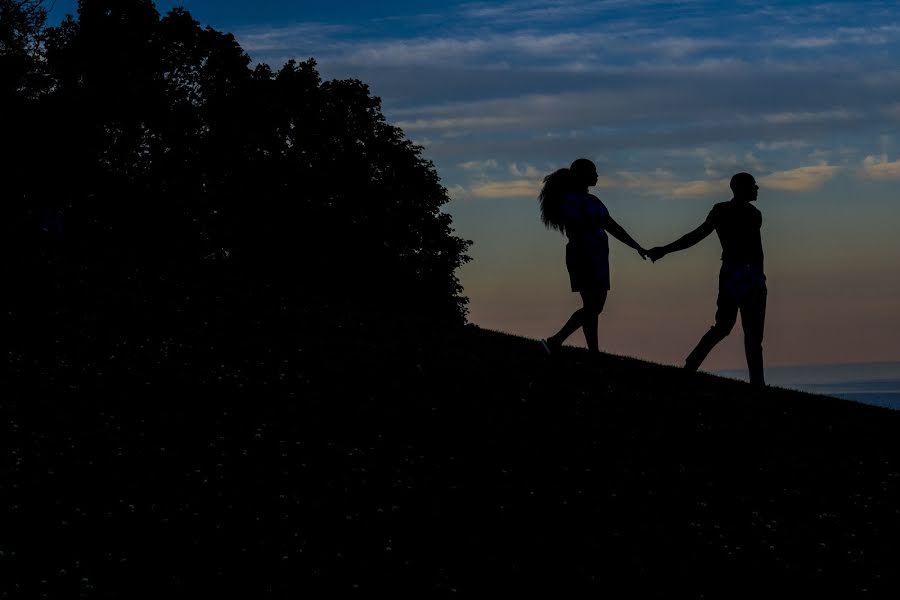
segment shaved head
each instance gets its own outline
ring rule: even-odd
[[[751,174],[745,172],[741,172],[736,174],[731,178],[730,187],[735,194],[755,186],[756,182],[754,178]]]

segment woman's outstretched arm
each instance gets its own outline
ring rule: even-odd
[[[646,259],[647,251],[639,244],[610,216],[606,215],[602,221],[603,228],[611,235],[628,246],[638,251],[642,258]]]

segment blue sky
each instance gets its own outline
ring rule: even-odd
[[[538,338],[553,332],[578,302],[567,289],[562,240],[539,227],[535,198],[543,175],[584,155],[597,163],[601,177],[596,191],[619,222],[647,247],[668,242],[701,222],[712,204],[729,198],[727,180],[735,171],[751,171],[759,181],[770,292],[766,350],[767,362],[779,365],[900,359],[900,136],[900,10],[895,2],[775,2],[514,0],[503,2],[248,2],[196,0],[185,7],[202,23],[233,33],[252,58],[276,67],[291,58],[316,57],[324,78],[362,78],[383,101],[385,115],[425,148],[454,199],[447,207],[461,236],[473,240],[473,262],[459,273],[471,303],[472,322]],[[712,321],[719,247],[713,239],[650,266],[621,246],[612,247],[613,290],[601,323],[601,346],[611,351],[677,364]],[[739,330],[709,358],[709,368],[740,367],[743,362]],[[50,23],[74,10],[74,2],[57,0]],[[157,2],[161,13],[181,3]]]

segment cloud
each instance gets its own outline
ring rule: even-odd
[[[582,19],[613,9],[625,6],[633,8],[639,5],[655,2],[657,0],[607,0],[599,2],[578,2],[570,0],[514,0],[507,2],[477,2],[461,5],[461,17],[477,21],[487,21],[497,24],[515,24]]]
[[[601,184],[659,197],[680,198],[728,194],[723,181],[739,170],[761,175],[761,185],[784,190],[814,189],[835,175],[839,164],[859,168],[866,153],[841,154],[841,147],[857,147],[861,138],[878,134],[900,117],[900,71],[892,61],[900,34],[896,7],[883,2],[878,10],[859,10],[851,3],[825,3],[814,11],[788,3],[718,5],[712,0],[665,2],[656,0],[501,0],[429,6],[427,16],[392,9],[392,23],[347,18],[348,25],[314,23],[248,28],[235,34],[256,59],[316,56],[323,78],[360,77],[382,100],[385,117],[423,145],[449,185],[460,185],[453,197],[509,197],[526,192],[531,197],[548,164],[566,164],[574,157],[608,155]],[[876,156],[862,166],[866,177],[889,177],[894,164]],[[678,155],[681,148],[701,148]],[[886,44],[874,53],[871,44]]]
[[[576,130],[593,127],[627,127],[637,122],[646,130],[658,123],[669,123],[683,129],[745,119],[744,126],[781,127],[775,135],[783,139],[828,135],[827,124],[841,122],[846,127],[885,118],[876,112],[900,96],[900,70],[895,79],[881,77],[892,66],[868,67],[865,55],[847,55],[842,48],[823,45],[822,40],[896,35],[900,28],[861,11],[829,9],[829,14],[811,19],[808,11],[783,6],[768,12],[738,7],[728,13],[745,25],[727,35],[710,27],[723,19],[703,15],[710,2],[667,3],[646,0],[653,10],[630,10],[634,3],[620,0],[583,3],[572,0],[516,0],[498,3],[482,2],[446,8],[444,25],[435,20],[433,28],[385,29],[360,24],[349,28],[320,22],[277,28],[256,28],[238,32],[238,39],[254,52],[276,51],[280,61],[292,51],[299,57],[316,56],[324,77],[361,77],[384,101],[386,115],[409,131],[435,130],[433,137],[476,131]],[[784,35],[785,24],[806,23],[789,41],[821,50],[814,60],[770,43]],[[564,28],[543,22],[550,16],[572,19]],[[769,134],[759,130],[756,139]]]
[[[600,176],[598,180],[597,188],[602,190],[621,189],[633,190],[638,193],[662,198],[683,199],[728,195],[728,179],[680,181],[672,172],[662,169],[651,172],[638,172],[620,171],[613,174]],[[537,198],[543,184],[540,178],[533,178],[529,176],[508,180],[488,180],[476,182],[467,188],[460,186],[455,193],[451,191],[451,197],[455,199],[486,199]]]
[[[478,56],[486,56],[496,45],[493,41],[477,38],[449,38],[427,39],[414,38],[407,40],[381,40],[361,42],[355,46],[348,46],[339,58],[342,62],[357,65],[400,66],[445,64],[471,60]]]
[[[519,117],[499,116],[486,116],[482,117],[472,116],[460,116],[458,117],[436,118],[429,119],[424,118],[408,121],[397,121],[395,125],[406,131],[434,130],[445,133],[449,131],[479,129],[487,129],[513,126],[522,122]]]
[[[730,176],[739,171],[760,171],[765,169],[762,164],[752,152],[746,152],[743,157],[739,158],[734,154],[724,156],[720,154],[708,153],[704,158],[704,167],[705,173],[708,177],[719,178],[726,176]]]
[[[473,171],[482,172],[488,169],[492,169],[497,168],[498,164],[495,159],[487,159],[489,160],[477,161],[469,161],[461,163],[457,166],[462,169],[468,171]]]
[[[833,37],[804,37],[802,38],[788,38],[775,40],[776,45],[792,48],[815,49],[833,45],[839,42]]]
[[[895,40],[900,32],[900,27],[894,24],[886,25],[875,24],[851,27],[833,27],[831,23],[820,17],[820,22],[815,22],[815,18],[807,21],[805,25],[812,25],[811,29],[803,33],[807,35],[795,35],[788,37],[778,37],[771,40],[770,45],[791,49],[804,50],[811,49],[820,51],[825,48],[835,46],[871,46],[888,44]],[[837,6],[831,5],[833,19],[838,22],[851,19],[853,15],[845,14],[841,16],[834,10]],[[800,24],[794,18],[795,24]]]
[[[668,199],[725,198],[731,195],[729,185],[731,173],[727,176],[707,179],[682,179],[670,170],[659,168],[653,171],[633,171],[621,170],[600,176],[596,187],[601,190],[631,190],[639,194]],[[817,189],[835,176],[842,169],[836,165],[821,164],[780,171],[758,178],[761,187],[788,192],[805,192]],[[469,199],[535,198],[542,186],[540,178],[530,176],[538,173],[534,170],[529,172],[529,176],[508,180],[488,180],[476,182],[466,189],[464,196]],[[872,177],[887,178],[900,177],[900,160],[889,163],[882,158],[868,157],[866,161],[867,174]],[[523,175],[521,170],[516,169],[514,174]],[[464,195],[452,195],[455,199]]]
[[[505,181],[486,181],[474,184],[470,187],[468,195],[472,198],[479,199],[498,199],[521,198],[536,198],[540,192],[542,184],[539,180],[523,179]]]
[[[728,43],[722,40],[679,36],[681,37],[668,37],[650,42],[648,47],[658,51],[664,56],[673,59],[681,59],[693,54],[696,54],[707,50],[727,47]]]
[[[729,180],[725,179],[715,180],[716,181],[698,180],[685,182],[675,185],[669,194],[670,197],[682,199],[718,196],[726,196],[730,194],[729,189]]]
[[[307,22],[277,27],[253,28],[236,32],[241,46],[245,51],[251,54],[294,49],[301,45],[309,47],[317,46],[321,48],[334,47],[333,39],[350,34],[353,30],[350,26],[338,24]],[[297,42],[303,40],[302,45]]]
[[[322,22],[302,22],[279,26],[249,26],[234,32],[244,48],[260,60],[288,56],[291,49],[296,57],[316,56],[320,64],[376,68],[424,66],[464,67],[471,71],[501,66],[529,71],[539,68],[561,69],[573,68],[588,72],[604,66],[635,66],[635,58],[648,66],[671,62],[693,67],[744,62],[741,56],[767,68],[784,64],[784,53],[807,57],[806,49],[829,54],[815,57],[818,64],[847,51],[847,45],[893,44],[900,36],[900,27],[869,11],[832,11],[830,17],[811,18],[807,9],[748,10],[737,6],[727,17],[706,15],[710,1],[692,0],[670,3],[653,0],[605,0],[590,2],[570,0],[517,0],[508,2],[480,2],[447,7],[440,13],[398,14],[366,24],[347,25]],[[741,21],[742,28],[724,35],[719,24],[728,17]],[[415,27],[383,27],[386,22],[416,23]],[[551,59],[550,63],[532,64],[535,57]],[[793,34],[784,37],[786,26]],[[759,54],[761,48],[775,50]],[[795,32],[797,23],[805,24]]]
[[[582,46],[595,46],[600,41],[605,41],[608,37],[596,34],[578,34],[569,32],[544,35],[530,33],[512,36],[504,45],[509,48],[521,50],[528,54],[551,56],[557,55],[570,56],[573,47]]]
[[[758,179],[761,187],[782,191],[795,192],[805,192],[817,189],[836,175],[841,167],[824,164],[819,165],[802,167],[772,173]]]
[[[879,155],[881,156],[870,155],[865,157],[863,164],[863,171],[864,175],[872,179],[896,179],[900,178],[900,160],[888,162],[886,154]]]
[[[734,58],[705,57],[707,51],[729,48],[729,41],[699,37],[660,35],[648,30],[628,31],[584,29],[563,32],[533,30],[483,31],[474,37],[468,30],[461,29],[455,32],[444,32],[439,36],[423,36],[408,38],[363,38],[351,43],[335,35],[332,42],[323,44],[323,37],[319,37],[319,46],[325,53],[322,59],[347,65],[387,68],[420,66],[455,67],[464,64],[467,70],[522,69],[529,71],[569,69],[579,72],[588,72],[618,63],[620,57],[630,61],[640,58],[650,58],[654,62],[683,60],[695,55],[702,55],[697,68],[706,69],[723,64],[735,65]],[[255,51],[290,48],[290,39],[294,38],[296,47],[310,47],[309,40],[299,35],[293,36],[290,30],[258,31],[245,36]],[[278,42],[266,44],[261,41],[270,40]]]
[[[387,115],[407,131],[425,131],[436,137],[448,130],[482,136],[486,144],[507,141],[511,133],[531,139],[567,136],[574,130],[578,135],[616,141],[633,148],[661,142],[661,149],[683,146],[766,140],[756,147],[761,150],[787,150],[831,139],[840,134],[883,123],[881,99],[861,94],[852,75],[842,82],[827,84],[831,94],[848,94],[840,103],[848,106],[833,108],[817,104],[834,104],[835,97],[810,92],[826,85],[827,76],[815,72],[774,76],[764,69],[736,77],[729,67],[710,73],[684,72],[679,66],[666,70],[658,68],[652,73],[641,72],[594,74],[584,77],[579,85],[593,82],[591,89],[567,90],[566,78],[553,82],[563,89],[555,93],[518,91],[515,74],[505,74],[492,80],[478,79],[476,86],[500,95],[505,91],[491,86],[505,87],[506,95],[479,99],[447,100],[386,110]],[[775,110],[780,107],[805,107],[801,110]],[[900,94],[900,80],[890,92]],[[849,105],[853,95],[858,105]],[[606,145],[597,151],[608,152]]]
[[[514,162],[509,164],[509,173],[515,177],[523,177],[531,179],[540,178],[543,177],[534,165],[524,165],[524,170],[516,163]]]
[[[761,141],[756,143],[755,147],[760,150],[765,151],[776,151],[788,149],[797,149],[804,148],[809,146],[809,142],[802,140],[778,140],[780,141],[766,142]]]
[[[597,187],[601,189],[630,189],[645,194],[661,198],[680,199],[686,199],[722,195],[728,193],[728,180],[723,179],[715,180],[682,180],[666,169],[657,169],[651,172],[641,172],[619,171],[611,176],[600,176]]]
[[[450,198],[454,201],[459,201],[468,199],[469,197],[468,191],[461,185],[457,184],[447,186],[447,191]]]
[[[658,169],[651,173],[641,173],[619,172],[617,176],[604,183],[613,188],[619,187],[634,189],[661,198],[693,198],[717,195],[723,193],[723,182],[698,179],[690,181],[683,181],[679,179],[672,173],[663,169]],[[724,190],[728,190],[728,183],[724,182]]]
[[[780,113],[763,115],[763,121],[767,123],[781,125],[788,124],[816,122],[853,119],[862,116],[860,112],[842,109],[814,112],[784,112]]]

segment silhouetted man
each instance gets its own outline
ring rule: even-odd
[[[762,347],[767,291],[763,266],[763,254],[760,233],[762,219],[761,212],[750,204],[757,199],[758,187],[751,174],[742,172],[734,175],[729,183],[735,197],[730,201],[716,204],[702,225],[669,245],[651,249],[647,254],[654,262],[669,253],[689,248],[702,240],[715,230],[723,248],[715,323],[685,360],[685,369],[696,371],[713,347],[731,332],[740,310],[744,337],[745,350],[751,383],[764,385]]]

